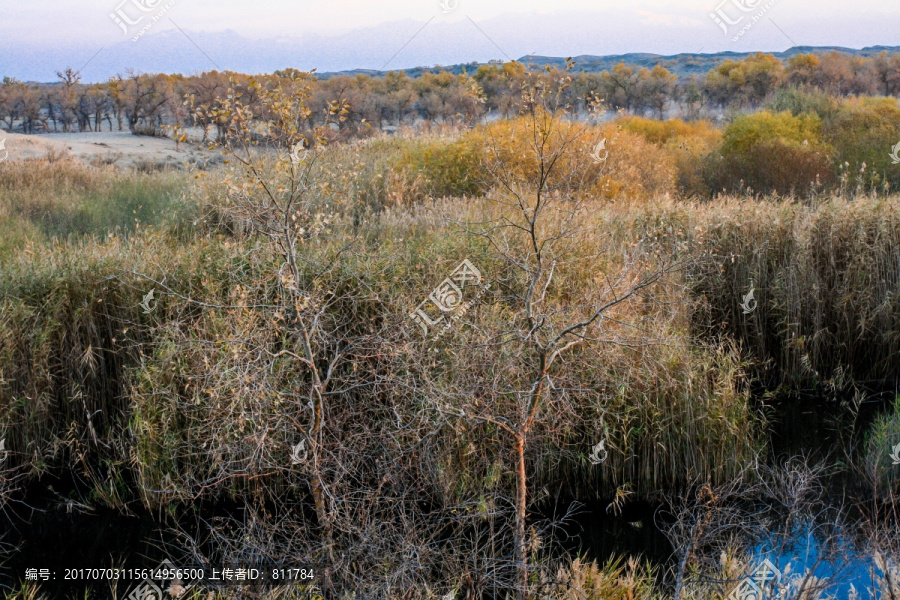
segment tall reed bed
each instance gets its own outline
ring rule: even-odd
[[[296,397],[307,383],[286,369],[282,328],[287,314],[280,310],[271,275],[278,267],[266,250],[247,239],[213,235],[196,236],[189,242],[148,230],[127,239],[25,246],[3,269],[0,293],[0,403],[14,466],[31,477],[76,466],[97,485],[98,500],[115,505],[140,498],[147,506],[203,495],[243,494],[243,484],[259,474],[273,494],[291,483],[286,463],[305,409]],[[635,305],[618,316],[638,322],[639,330],[610,324],[610,335],[627,335],[628,344],[583,348],[572,361],[572,409],[548,416],[554,430],[565,430],[563,437],[548,436],[533,457],[542,484],[562,485],[578,496],[604,496],[626,483],[645,492],[683,483],[686,474],[717,477],[753,454],[757,433],[741,381],[738,357],[726,345],[698,343],[690,338],[682,288],[676,285],[659,291],[660,305]],[[351,391],[336,398],[329,429],[336,440],[354,430],[360,406],[378,427],[393,427],[423,410],[420,390],[434,385],[450,398],[469,381],[516,369],[502,354],[489,355],[471,339],[473,325],[502,329],[508,316],[502,295],[491,298],[437,346],[422,340],[408,314],[459,261],[468,256],[492,281],[514,283],[490,252],[443,220],[449,215],[474,217],[484,206],[455,200],[437,210],[391,209],[368,224],[363,237],[321,289],[352,291],[331,313],[335,330],[313,343],[327,345],[358,344],[367,347],[338,374]],[[594,213],[596,264],[579,264],[553,291],[553,302],[593,294],[602,272],[619,269],[618,241],[629,232],[606,236],[599,232],[618,227],[607,212]],[[420,462],[440,469],[422,476],[439,496],[481,485],[455,431],[447,429]],[[592,446],[605,436],[614,454],[602,468],[591,468],[586,460]],[[314,254],[341,249],[354,225],[348,220]],[[488,470],[504,461],[488,447],[478,449]],[[426,369],[440,364],[438,379],[418,380]],[[140,304],[150,290],[156,291],[149,314]]]
[[[781,383],[797,388],[803,386],[842,385],[852,380],[882,388],[895,386],[900,368],[900,201],[896,198],[863,197],[854,199],[833,198],[811,205],[776,199],[750,200],[723,198],[709,204],[695,205],[688,231],[699,263],[692,280],[695,293],[701,300],[694,317],[698,332],[734,340],[757,362],[756,373],[769,385]],[[742,300],[753,289],[758,308],[746,314],[741,306]]]

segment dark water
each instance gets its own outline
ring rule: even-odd
[[[808,462],[824,461],[832,465],[863,446],[866,432],[879,414],[888,409],[896,394],[893,390],[869,395],[855,407],[850,399],[808,395],[764,400],[759,406],[767,415],[770,464],[776,464],[791,457],[804,456]],[[855,538],[852,526],[843,534],[834,532],[823,523],[807,522],[792,526],[792,531],[760,532],[760,540],[750,548],[751,562],[750,569],[768,559],[782,574],[782,589],[792,581],[798,586],[798,575],[810,575],[821,580],[824,593],[833,598],[850,598],[851,585],[860,600],[879,597],[873,590],[873,575],[881,576],[881,571],[874,563],[865,539]],[[615,555],[640,557],[664,570],[672,566],[673,548],[658,525],[665,525],[665,516],[660,506],[639,502],[625,507],[622,516],[608,515],[605,502],[587,506],[574,518],[576,530],[581,529],[575,550],[601,563]],[[854,486],[851,475],[837,474],[826,479],[825,483],[835,508],[846,501],[846,490]],[[733,590],[737,582],[721,582],[723,595]]]
[[[765,404],[761,407],[768,422],[768,436],[770,454],[774,461],[788,456],[804,455],[814,459],[832,459],[854,449],[859,449],[865,434],[877,416],[890,408],[892,402],[897,395],[897,391],[869,392],[855,407],[852,397],[814,394],[764,400]]]
[[[166,560],[183,556],[184,552],[172,531],[185,531],[196,539],[203,539],[203,518],[232,518],[241,513],[241,507],[233,503],[205,504],[180,508],[169,507],[166,514],[151,513],[138,507],[132,507],[129,512],[90,508],[78,501],[87,491],[78,480],[44,477],[23,492],[24,500],[8,502],[0,515],[0,597],[11,588],[19,588],[30,569],[45,570],[49,579],[39,578],[41,592],[51,599],[68,600],[74,598],[104,600],[111,598],[109,582],[102,579],[92,585],[85,581],[83,573],[72,573],[78,570],[118,569],[135,570],[157,569]],[[130,580],[121,580],[117,590],[117,598],[123,598],[143,580],[140,576]],[[181,569],[200,565],[178,564]]]
[[[0,549],[4,553],[0,570],[0,586],[17,586],[25,577],[26,569],[47,568],[54,578],[40,587],[52,598],[83,598],[85,586],[65,581],[65,569],[113,567],[130,568],[152,568],[173,554],[174,541],[167,536],[167,518],[143,512],[132,514],[100,510],[86,512],[62,499],[73,496],[74,486],[59,480],[44,480],[27,491],[26,501],[9,503],[0,516]],[[554,531],[563,549],[603,562],[613,556],[638,557],[655,565],[660,573],[672,565],[673,549],[658,525],[665,522],[658,504],[640,500],[625,504],[617,515],[608,510],[608,501],[581,505],[566,500],[540,509],[540,516],[551,518],[577,505],[577,510]],[[888,394],[863,402],[858,411],[848,411],[847,401],[805,397],[769,402],[770,452],[773,461],[800,454],[816,459],[835,460],[849,448],[859,444],[867,427],[893,396]],[[784,574],[785,581],[806,570],[831,582],[830,594],[836,598],[848,598],[851,584],[859,593],[860,600],[874,597],[866,592],[872,587],[872,572],[878,572],[859,541],[848,537],[840,542],[843,552],[839,557],[830,556],[813,524],[805,524],[786,536],[756,543],[751,550],[758,563],[767,558]],[[108,584],[100,583],[90,597],[99,599],[108,597]],[[213,507],[200,509],[205,518],[222,509]],[[835,482],[835,502],[839,502],[842,482]]]
[[[110,588],[104,581],[92,586],[77,582],[81,577],[69,570],[76,569],[127,568],[151,568],[157,566],[165,556],[166,539],[158,520],[148,513],[128,514],[106,509],[86,510],[65,500],[69,495],[63,482],[56,479],[35,484],[26,494],[26,501],[7,503],[0,518],[4,556],[0,569],[0,594],[26,580],[26,572],[30,569],[44,570],[49,579],[39,581],[42,591],[52,598],[74,597],[85,598],[84,590],[94,587],[88,598],[106,598]],[[118,592],[124,598],[123,589]]]
[[[768,418],[771,462],[778,462],[793,456],[805,456],[810,462],[821,461],[831,465],[846,460],[847,456],[863,450],[866,433],[878,415],[889,409],[897,390],[871,391],[856,405],[851,397],[810,395],[771,400]],[[874,577],[883,574],[874,563],[866,540],[850,525],[840,533],[827,528],[823,531],[821,523],[805,522],[786,535],[782,532],[772,532],[771,539],[755,546],[752,553],[757,565],[767,558],[783,573],[783,585],[792,578],[810,575],[821,580],[826,594],[833,598],[849,598],[852,588],[860,600],[879,597],[874,589]],[[826,480],[834,507],[842,505],[857,484],[850,473],[839,473]],[[851,518],[860,516],[851,509],[848,513]]]

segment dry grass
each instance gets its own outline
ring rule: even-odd
[[[695,294],[703,300],[694,318],[701,331],[735,340],[761,364],[757,374],[771,386],[780,383],[795,386],[834,384],[842,386],[850,381],[885,386],[900,367],[898,328],[900,324],[900,272],[896,263],[900,250],[900,199],[865,197],[852,200],[837,198],[824,200],[811,206],[788,201],[722,199],[700,208],[684,232],[691,237],[697,253],[704,258],[703,267],[695,275]],[[743,315],[739,300],[753,287],[760,306],[753,314]]]
[[[332,495],[334,543],[348,562],[333,580],[342,589],[419,590],[405,597],[427,598],[427,584],[447,580],[461,592],[485,566],[471,561],[489,551],[468,537],[505,519],[515,483],[512,458],[497,422],[467,418],[488,406],[494,415],[515,407],[510,390],[527,389],[527,355],[513,348],[525,318],[517,301],[528,285],[520,271],[473,231],[509,215],[505,193],[489,185],[476,197],[423,201],[430,189],[391,167],[411,141],[379,139],[333,148],[312,171],[315,205],[334,216],[316,235],[301,238],[297,276],[284,277],[283,257],[253,235],[225,197],[235,180],[225,171],[202,176],[194,190],[207,204],[202,216],[190,210],[170,223],[159,215],[174,206],[181,179],[171,175],[123,174],[66,163],[28,163],[0,168],[0,205],[28,232],[8,244],[0,275],[0,415],[9,455],[3,467],[5,482],[28,483],[45,473],[71,471],[90,485],[96,506],[163,508],[231,497],[249,505],[291,507],[284,522],[269,521],[262,508],[257,542],[276,553],[330,552],[309,514],[311,466],[290,464],[290,451],[306,430],[313,379],[301,365],[303,339],[294,334],[296,319],[317,314],[308,342],[315,356],[340,357],[315,366],[332,374],[316,468]],[[880,379],[900,368],[900,296],[898,198],[824,198],[811,205],[780,199],[719,198],[702,203],[674,198],[677,164],[659,146],[623,129],[609,129],[610,165],[595,165],[573,195],[586,200],[572,244],[560,252],[543,301],[548,319],[583,319],[587,309],[646,273],[679,262],[643,295],[617,306],[551,377],[553,387],[530,440],[526,457],[533,501],[563,494],[579,499],[608,498],[625,489],[644,495],[674,492],[698,481],[727,482],[760,454],[764,424],[751,403],[747,376],[795,386]],[[424,341],[408,314],[466,257],[476,265],[496,289],[439,341]],[[637,565],[564,563],[565,579],[589,597],[651,598],[650,574]],[[567,182],[559,182],[547,232],[565,222]],[[595,140],[585,138],[565,168],[577,172]],[[610,458],[598,467],[587,460],[592,447],[603,438]],[[622,193],[591,198],[614,175],[623,181]],[[738,304],[754,286],[759,308],[745,317]],[[528,244],[509,238],[505,256],[524,256]],[[276,180],[280,163],[271,156],[258,164]],[[71,205],[92,215],[86,225],[65,213]],[[515,144],[498,145],[505,161],[516,163]],[[503,124],[490,133],[510,139],[517,124]],[[152,288],[158,301],[148,313],[139,304]],[[140,224],[125,235],[107,235],[126,228],[140,209]],[[228,552],[245,551],[242,540],[228,538]],[[525,161],[517,185],[529,185]],[[654,175],[657,157],[668,166]]]
[[[153,226],[186,221],[191,218],[190,209],[182,199],[187,181],[186,174],[170,171],[153,174],[118,170],[112,166],[88,167],[69,157],[37,159],[0,164],[0,259],[12,254],[28,240],[37,241],[107,235],[111,233],[126,234],[141,226]]]

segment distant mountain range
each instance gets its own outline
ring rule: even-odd
[[[575,62],[574,72],[598,73],[610,69],[618,64],[623,63],[634,66],[650,68],[660,65],[682,78],[697,74],[705,74],[725,60],[740,60],[752,54],[752,52],[720,52],[708,54],[686,53],[666,56],[649,53],[632,53],[604,56],[585,55],[572,57]],[[782,61],[795,55],[809,53],[822,54],[834,51],[862,57],[866,57],[886,51],[891,54],[900,54],[900,46],[875,46],[857,49],[834,46],[817,47],[813,46],[796,46],[782,52],[769,52]],[[419,67],[401,70],[411,77],[417,77],[427,72],[449,71],[460,75],[464,71],[471,73],[483,63],[472,62],[438,67]],[[564,69],[566,57],[554,57],[529,55],[517,59],[524,64],[539,67],[548,65]],[[339,75],[365,74],[372,76],[383,75],[382,71],[357,69],[347,71],[323,73],[317,75],[323,79]]]
[[[71,67],[82,72],[84,82],[98,82],[129,71],[191,74],[214,69],[256,74],[290,67],[302,70],[317,69],[324,78],[339,73],[376,73],[399,68],[414,76],[444,64],[455,73],[492,60],[521,60],[527,63],[563,65],[564,57],[575,53],[578,71],[603,71],[622,61],[641,66],[661,64],[681,76],[706,72],[724,59],[741,57],[754,50],[773,52],[782,57],[805,51],[823,52],[833,49],[864,55],[882,50],[872,43],[900,44],[900,13],[896,11],[841,12],[837,15],[792,9],[786,5],[776,14],[777,22],[766,19],[735,44],[710,19],[709,8],[698,4],[696,10],[651,13],[623,3],[607,9],[509,13],[475,22],[462,9],[452,15],[405,19],[336,33],[304,33],[298,23],[298,33],[252,38],[233,30],[205,31],[205,24],[174,8],[135,41],[105,14],[90,15],[99,41],[75,43],[51,36],[40,42],[17,40],[10,36],[0,36],[0,77],[11,76],[24,81],[54,82],[56,71]],[[848,48],[834,48],[815,44],[822,39]]]

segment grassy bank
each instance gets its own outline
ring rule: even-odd
[[[79,239],[85,236],[124,235],[142,226],[153,226],[188,221],[190,210],[183,198],[189,179],[187,173],[171,172],[148,174],[135,171],[120,171],[113,167],[87,167],[73,159],[62,156],[3,165],[0,169],[0,259],[11,256],[29,241],[43,244],[55,239]]]
[[[521,478],[515,450],[521,446],[530,504],[562,496],[580,501],[638,498],[668,499],[702,484],[726,486],[765,453],[765,421],[750,395],[751,381],[788,387],[889,383],[900,356],[900,196],[823,196],[803,202],[781,197],[725,196],[703,201],[677,195],[694,158],[672,159],[681,135],[718,143],[709,129],[657,131],[638,121],[610,125],[611,148],[646,144],[603,165],[585,158],[593,140],[586,139],[560,168],[585,176],[549,181],[553,209],[528,236],[515,200],[534,185],[535,164],[520,156],[518,124],[433,139],[376,139],[326,150],[306,172],[309,203],[279,214],[276,203],[296,181],[290,160],[267,154],[252,165],[273,191],[268,200],[231,165],[193,181],[187,198],[185,175],[124,173],[59,161],[0,165],[0,205],[12,222],[0,266],[0,420],[8,454],[3,464],[3,497],[9,500],[45,475],[68,473],[85,484],[87,505],[174,513],[200,501],[237,500],[255,524],[234,538],[234,523],[214,524],[224,554],[234,559],[251,548],[264,554],[342,561],[330,582],[339,589],[419,590],[409,597],[430,597],[430,583],[454,578],[460,591],[479,569],[508,568],[515,540],[501,525],[512,518]],[[440,339],[426,337],[409,314],[467,258],[491,287]],[[637,563],[599,567],[563,560],[559,578],[591,597],[652,597],[652,573]],[[881,453],[895,442],[896,418],[886,415],[868,438],[870,462],[884,466]],[[559,359],[543,360],[542,345],[589,318],[597,306],[608,306],[601,318],[580,329]],[[557,547],[541,533],[528,533],[540,573],[556,573]],[[448,151],[461,171],[448,182],[435,178]],[[515,420],[528,422],[527,444],[516,445]],[[751,287],[759,304],[747,313],[740,307]],[[297,229],[287,253],[280,232]],[[552,259],[543,263],[542,249],[557,241]],[[662,172],[649,157],[671,160]],[[496,149],[493,164],[478,148]]]

